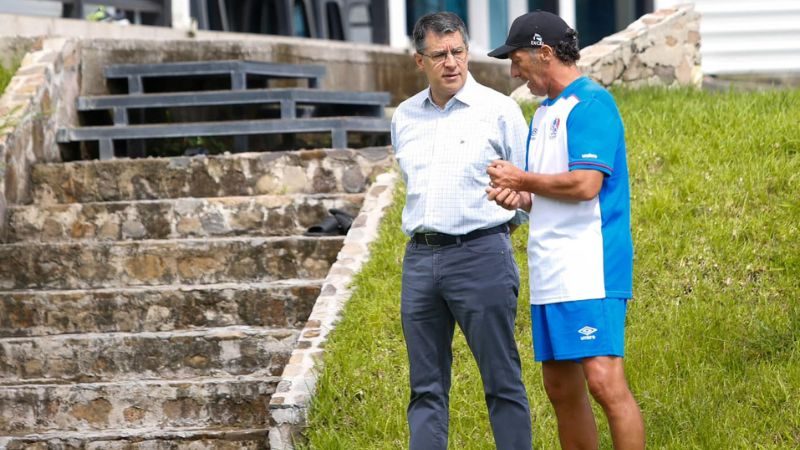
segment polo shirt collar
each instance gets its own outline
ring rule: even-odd
[[[547,98],[542,102],[542,106],[549,106],[555,104],[559,99],[568,97],[581,87],[583,84],[589,80],[586,76],[580,76],[564,88],[560,94],[556,97],[552,99]]]

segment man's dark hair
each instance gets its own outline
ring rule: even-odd
[[[460,32],[466,47],[468,47],[469,37],[463,20],[456,14],[448,12],[437,12],[424,15],[416,22],[412,34],[416,51],[422,53],[425,49],[425,39],[429,31],[437,35],[450,34],[448,33]]]
[[[563,63],[567,65],[574,65],[580,58],[580,52],[577,33],[575,30],[571,29],[565,33],[565,39],[562,39],[554,48],[556,57]]]

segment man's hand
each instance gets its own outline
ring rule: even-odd
[[[514,191],[520,191],[522,186],[522,180],[525,172],[512,164],[511,162],[503,160],[495,160],[488,166],[487,171],[491,180],[490,186],[494,188],[499,188],[503,189],[507,188]]]
[[[489,201],[495,201],[500,206],[509,210],[523,209],[530,212],[531,202],[530,192],[519,192],[508,189],[487,187],[485,190]]]

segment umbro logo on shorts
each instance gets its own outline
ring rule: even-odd
[[[597,337],[593,334],[598,330],[595,328],[591,327],[587,325],[582,328],[578,330],[578,333],[582,335],[579,340],[593,340]]]

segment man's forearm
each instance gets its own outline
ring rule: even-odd
[[[527,172],[521,177],[519,190],[526,191],[536,195],[562,200],[575,201],[584,201],[592,199],[598,194],[602,181],[602,174],[594,171],[584,171],[593,173],[581,173],[582,171],[573,171],[556,174],[542,174]]]

